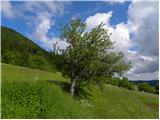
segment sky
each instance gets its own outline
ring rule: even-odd
[[[137,0],[127,1],[123,0],[89,1],[44,1],[5,1],[7,0],[1,2],[1,25],[11,28],[29,38],[37,44],[43,48],[47,50],[53,50],[53,43],[58,40],[57,46],[60,48],[65,49],[68,44],[65,42],[60,40],[60,28],[67,23],[72,19],[80,18],[87,25],[86,30],[89,31],[93,28],[98,25],[102,22],[105,23],[104,28],[109,30],[110,36],[111,41],[115,42],[114,47],[116,52],[123,52],[125,56],[125,61],[131,61],[133,67],[124,75],[131,80],[159,80],[159,5],[158,0]]]

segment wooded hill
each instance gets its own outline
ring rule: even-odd
[[[1,26],[1,32],[3,33],[1,39],[1,61],[4,63],[12,64],[16,65],[23,66],[31,68],[44,70],[49,71],[53,71],[54,69],[53,58],[51,57],[53,53],[46,51],[40,47],[32,41],[21,34],[12,29]]]

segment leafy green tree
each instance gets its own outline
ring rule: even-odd
[[[85,32],[86,30],[86,24],[82,22],[81,22],[80,18],[75,20],[70,20],[70,24],[66,24],[62,29],[61,35],[62,39],[66,40],[70,45],[67,49],[64,55],[65,59],[64,58],[65,67],[64,74],[67,74],[71,79],[71,85],[70,89],[71,95],[74,95],[75,91],[78,91],[78,88],[82,88],[85,86],[96,85],[94,84],[102,86],[105,81],[105,79],[100,79],[98,78],[105,77],[111,77],[116,73],[121,74],[129,69],[130,65],[130,64],[125,63],[124,59],[123,58],[123,53],[118,53],[118,54],[113,51],[113,44],[110,40],[110,35],[109,35],[107,30],[103,28],[104,24],[102,23],[96,27],[94,28],[89,32]]]
[[[107,84],[116,85],[114,86],[119,86],[119,84],[121,80],[120,78],[106,78],[106,77],[103,79],[107,79],[106,82]]]
[[[159,84],[156,84],[155,89],[155,93],[158,94],[159,94]]]
[[[6,51],[2,56],[2,62],[4,62],[10,64],[14,64],[14,65],[18,64],[19,65],[21,57],[21,56],[18,52],[10,51]]]
[[[138,85],[139,92],[140,91],[141,91],[153,93],[155,92],[155,89],[152,87],[148,85],[150,84],[146,83],[142,83]]]
[[[128,78],[125,78],[125,77],[119,82],[119,86],[122,87],[123,87],[130,90],[134,90],[134,84],[130,82],[129,82]]]
[[[30,67],[32,68],[45,70],[52,71],[52,67],[51,66],[46,60],[47,59],[43,59],[45,58],[37,54],[36,54],[34,55],[30,58]]]

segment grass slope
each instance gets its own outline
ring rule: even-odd
[[[23,67],[20,67],[6,64],[2,64],[2,80],[1,107],[2,105],[1,116],[3,118],[158,118],[158,96],[153,94],[144,93],[132,91],[117,87],[116,86],[106,85],[102,92],[96,85],[91,91],[91,95],[88,99],[78,100],[72,97],[59,86],[52,80],[57,80],[66,83],[69,81],[68,78],[64,78],[60,73],[52,73],[39,70],[35,70]]]

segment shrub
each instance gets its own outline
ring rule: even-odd
[[[119,83],[119,86],[130,90],[134,90],[134,84],[130,82],[129,81],[127,78],[123,78]]]
[[[39,55],[35,54],[36,55],[32,55],[30,59],[30,67],[36,69],[40,69],[45,70],[52,71],[52,66],[48,63],[49,62],[45,60],[44,57],[43,57]]]
[[[106,83],[109,84],[113,85],[118,86],[120,82],[120,79],[118,78],[108,78]]]
[[[154,91],[156,90],[152,87],[148,85],[150,84],[146,83],[142,83],[138,85],[138,90],[141,91],[152,93],[156,92]]]
[[[2,55],[2,62],[4,62],[10,64],[14,64],[14,65],[18,64],[19,66],[21,56],[18,52],[8,51],[6,52]]]
[[[135,88],[134,84],[129,82],[128,87],[129,90],[135,90]]]

